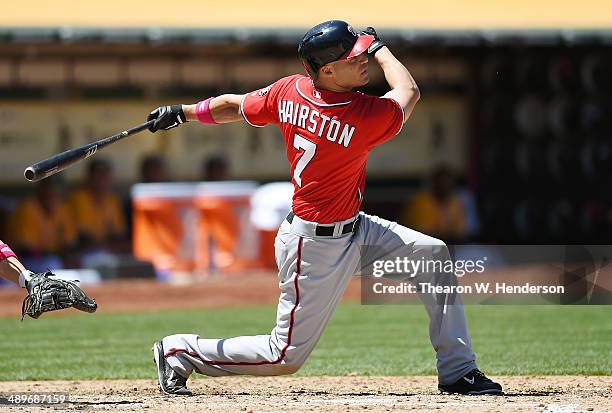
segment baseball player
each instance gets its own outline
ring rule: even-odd
[[[27,289],[28,293],[22,307],[22,320],[26,314],[33,318],[38,318],[42,313],[72,307],[87,312],[95,312],[97,308],[96,302],[85,294],[74,282],[53,278],[54,274],[50,272],[42,273],[33,273],[26,269],[9,246],[0,240],[0,276],[22,287]]]
[[[283,134],[294,187],[292,210],[279,229],[275,242],[275,249],[280,291],[276,324],[270,334],[222,339],[203,338],[193,334],[179,334],[168,336],[155,343],[153,349],[161,390],[168,394],[189,395],[186,382],[192,371],[211,376],[240,375],[278,375],[295,373],[313,350],[353,274],[368,275],[368,263],[391,256],[405,256],[411,259],[449,259],[448,251],[444,242],[389,221],[360,212],[364,188],[367,157],[372,149],[397,135],[409,117],[420,96],[419,89],[407,69],[397,60],[371,27],[359,34],[346,22],[334,20],[322,23],[308,30],[298,46],[298,52],[308,76],[294,75],[283,78],[264,88],[245,95],[227,94],[207,99],[192,105],[174,105],[157,108],[147,118],[156,120],[149,130],[170,129],[188,121],[210,124],[245,121],[252,126],[278,125]],[[477,369],[460,297],[421,294],[430,319],[429,332],[436,356],[440,392],[465,394],[501,394],[502,388]],[[391,90],[381,97],[366,95],[353,90],[368,83],[368,58],[373,58],[382,69]],[[438,283],[445,274],[419,274],[419,278]]]

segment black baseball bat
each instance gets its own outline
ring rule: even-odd
[[[155,120],[150,120],[114,135],[110,136],[82,146],[68,150],[36,163],[26,168],[24,172],[24,176],[28,181],[35,182],[55,174],[84,159],[88,158],[93,155],[99,150],[116,142],[124,138],[142,131],[149,128],[153,124]]]

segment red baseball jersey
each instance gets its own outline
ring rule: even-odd
[[[329,223],[348,219],[357,214],[363,199],[368,154],[376,146],[398,134],[403,124],[403,110],[395,100],[366,95],[359,92],[332,92],[315,88],[310,78],[302,75],[293,75],[279,80],[270,86],[245,95],[241,105],[241,111],[246,121],[252,126],[262,127],[268,124],[278,124],[286,141],[286,152],[295,188],[292,207],[295,214],[304,220],[322,223]]]

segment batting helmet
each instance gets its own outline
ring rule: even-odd
[[[312,76],[316,76],[320,68],[326,64],[358,55],[366,51],[374,39],[374,36],[366,34],[357,34],[353,28],[346,22],[338,20],[330,20],[317,25],[307,31],[298,46],[298,54],[308,73]]]

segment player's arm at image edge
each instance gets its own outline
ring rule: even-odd
[[[381,67],[384,73],[387,82],[392,89],[382,97],[392,99],[398,103],[403,110],[404,118],[404,123],[408,120],[416,104],[420,98],[420,92],[415,80],[405,66],[393,55],[389,49],[385,46],[375,53],[374,58]]]
[[[225,94],[213,98],[210,100],[209,105],[210,114],[216,123],[227,123],[239,121],[244,119],[241,113],[240,107],[245,95],[229,94]],[[196,113],[196,104],[191,105],[182,105],[183,111],[187,120],[189,121],[198,120]]]
[[[6,244],[4,244],[0,239],[0,246],[5,246],[2,250],[7,252],[6,256],[3,252],[0,252],[0,276],[16,284],[21,285],[24,281],[20,282],[20,275],[24,275],[29,272],[27,270]]]

